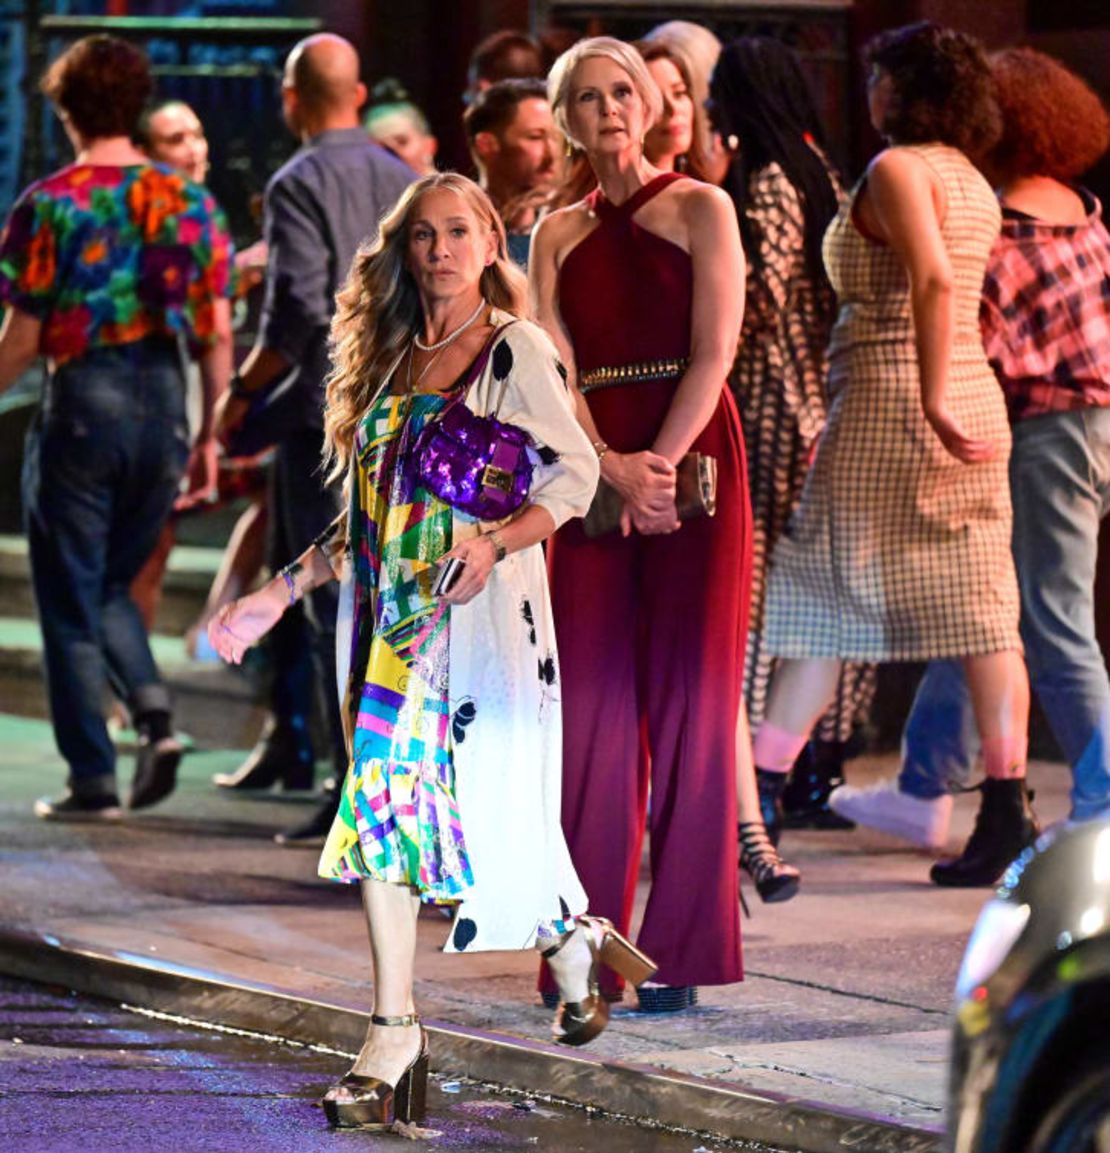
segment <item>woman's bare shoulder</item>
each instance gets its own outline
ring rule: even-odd
[[[730,196],[719,187],[695,180],[685,180],[672,185],[673,195],[691,236],[719,234],[721,229],[737,229],[735,206]]]
[[[693,178],[675,181],[671,184],[668,190],[671,194],[681,199],[684,204],[695,206],[719,206],[732,203],[731,199],[725,191],[715,185]]]
[[[911,182],[932,182],[935,178],[935,170],[925,157],[910,147],[891,146],[883,150],[871,160],[867,167],[867,183],[896,187]]]
[[[568,251],[596,226],[596,219],[584,200],[556,210],[545,215],[537,225],[533,237],[533,252],[539,251],[554,257],[558,265]]]

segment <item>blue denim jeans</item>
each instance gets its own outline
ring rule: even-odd
[[[115,753],[103,717],[108,685],[136,712],[169,708],[169,697],[156,668],[143,622],[128,590],[131,583],[153,549],[176,493],[189,451],[181,361],[176,344],[146,341],[113,349],[96,350],[59,368],[47,382],[42,407],[28,434],[22,479],[23,505],[34,589],[42,631],[49,703],[57,746],[70,767],[69,787],[79,795],[115,792]]]
[[[965,786],[969,781],[979,749],[979,737],[962,664],[959,660],[934,660],[927,665],[903,730],[902,745],[902,767],[899,777],[899,790],[922,799],[932,799]]]
[[[1071,818],[1080,821],[1110,815],[1110,680],[1095,633],[1094,588],[1100,521],[1110,509],[1110,408],[1095,408],[1028,419],[1014,425],[1010,477],[1014,511],[1013,550],[1022,603],[1021,629],[1031,684],[1073,774]],[[904,790],[916,796],[937,796],[949,783],[964,780],[978,748],[970,701],[959,662],[932,662],[920,687],[904,735],[904,769],[899,781]]]

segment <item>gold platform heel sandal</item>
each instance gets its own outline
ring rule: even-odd
[[[374,1130],[386,1130],[396,1122],[422,1124],[426,1115],[426,1093],[429,1063],[427,1034],[421,1026],[419,1051],[394,1085],[375,1077],[348,1072],[328,1092],[343,1089],[349,1092],[350,1100],[336,1100],[325,1095],[321,1103],[330,1126],[337,1128],[354,1128]],[[420,1024],[417,1014],[390,1017],[373,1014],[370,1021],[376,1026],[405,1027]]]
[[[626,981],[637,985],[650,979],[658,968],[647,956],[628,941],[606,918],[583,915],[576,918],[576,928],[543,953],[562,989],[564,983],[559,980],[560,960],[557,955],[578,932],[585,933],[589,951],[589,970],[586,983],[588,995],[581,1001],[563,1000],[556,1013],[552,1031],[556,1042],[572,1046],[584,1045],[600,1034],[608,1024],[610,1009],[607,1001],[598,991],[598,968],[601,963],[619,973]]]

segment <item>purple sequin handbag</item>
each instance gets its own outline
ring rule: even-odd
[[[523,429],[497,419],[513,360],[508,342],[496,343],[503,329],[498,330],[484,350],[455,399],[449,402],[438,418],[425,425],[413,446],[412,459],[419,482],[447,505],[482,521],[498,521],[512,514],[525,503],[532,484],[533,464],[529,451],[533,444],[531,436]],[[479,416],[463,403],[470,384],[479,375],[495,344],[493,355],[494,379],[502,382],[501,393],[491,415]]]

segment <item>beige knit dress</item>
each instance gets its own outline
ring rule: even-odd
[[[962,153],[945,145],[911,146],[937,172],[947,197],[941,231],[954,273],[956,327],[947,393],[949,409],[969,436],[993,440],[1000,449],[992,461],[967,465],[948,454],[923,416],[907,273],[892,250],[863,236],[851,215],[862,181],[826,233],[823,256],[841,308],[830,342],[829,415],[799,507],[771,557],[766,631],[768,648],[778,656],[902,661],[1019,650],[1019,599],[1010,548],[1011,516],[1007,469],[1011,439],[1002,394],[984,354],[977,319],[986,262],[1000,227],[1000,209],[989,185]]]

